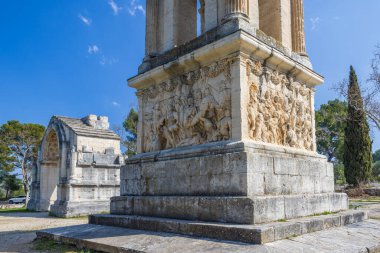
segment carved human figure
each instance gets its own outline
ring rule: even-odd
[[[222,140],[226,140],[230,139],[231,135],[232,126],[231,117],[231,96],[229,90],[226,86],[223,91],[222,102],[217,110],[217,116],[219,124],[218,125],[218,129],[220,136]]]
[[[212,141],[227,140],[231,138],[231,131],[232,127],[231,116],[231,66],[235,58],[229,58],[216,62],[212,64],[169,79],[145,89],[137,91],[140,97],[141,95],[143,119],[142,125],[143,133],[142,147],[143,151],[151,151],[171,148],[188,145],[194,145]]]
[[[313,134],[313,126],[311,113],[313,109],[309,106],[312,98],[312,91],[307,86],[296,81],[292,75],[287,76],[276,70],[273,70],[267,66],[263,67],[259,61],[247,60],[247,71],[248,83],[251,89],[253,82],[260,81],[259,88],[257,93],[250,92],[250,97],[247,110],[248,136],[254,140],[310,150],[314,149]]]
[[[193,127],[198,124],[200,124],[204,130],[206,135],[206,140],[209,141],[215,141],[216,139],[216,127],[215,127],[213,122],[214,118],[216,115],[216,104],[214,99],[211,95],[209,89],[205,89],[203,99],[199,89],[196,93],[196,103],[197,101],[198,103],[200,99],[199,109],[197,113],[193,119],[191,124]]]
[[[287,130],[286,143],[291,147],[296,147],[297,145],[297,135],[296,133],[292,128],[290,124],[287,125]]]

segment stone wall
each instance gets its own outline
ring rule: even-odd
[[[76,145],[78,150],[86,152],[105,153],[107,148],[108,149],[113,149],[115,154],[119,155],[120,153],[121,155],[120,146],[120,141],[118,140],[110,139],[98,138],[82,136],[78,136]]]

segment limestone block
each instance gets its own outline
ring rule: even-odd
[[[289,158],[275,157],[274,160],[274,173],[277,175],[289,175],[296,176],[300,174],[299,171],[297,167],[297,162],[299,162],[295,159]]]
[[[263,155],[250,152],[248,152],[247,155],[248,160],[247,163],[249,167],[249,172],[266,173],[273,173],[274,163],[274,158],[271,156],[267,155]]]
[[[94,160],[93,153],[78,153],[78,157],[77,162],[79,166],[91,166],[93,164]]]
[[[113,165],[117,164],[118,160],[118,157],[112,154],[107,154],[95,153],[94,156],[94,163],[98,166],[106,166]]]
[[[289,234],[291,236],[298,236],[302,234],[302,228],[300,223],[294,223],[290,225],[288,224],[280,224],[274,228],[274,239],[275,241],[289,238]]]
[[[285,202],[283,197],[270,196],[266,196],[264,197],[254,198],[254,224],[258,224],[272,221],[276,221],[282,219],[284,219],[285,207]]]
[[[248,173],[247,176],[247,181],[248,193],[247,191],[248,196],[260,196],[265,194],[265,186],[264,173]]]

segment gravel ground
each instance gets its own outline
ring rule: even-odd
[[[49,217],[47,213],[40,213],[26,212],[24,213],[0,213],[0,252],[35,252],[31,250],[32,242],[36,237],[35,231],[48,228],[60,227],[84,224],[88,223],[86,218],[64,219]]]

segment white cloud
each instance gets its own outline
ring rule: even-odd
[[[320,18],[318,17],[314,17],[316,18],[310,18],[310,20],[312,25],[311,29],[314,30],[316,29],[320,21]]]
[[[92,20],[80,14],[78,14],[79,19],[85,24],[89,26],[90,24],[91,26]]]
[[[91,54],[95,54],[99,52],[100,50],[98,46],[96,45],[91,45],[89,46],[88,47],[88,53]]]
[[[87,50],[88,54],[93,55],[98,61],[100,65],[111,65],[119,62],[118,59],[114,58],[110,58],[105,55],[96,44],[92,44],[94,45],[89,45]]]
[[[110,6],[114,14],[114,15],[118,15],[119,12],[122,8],[118,6],[114,0],[109,0],[108,3]]]
[[[108,58],[104,55],[101,55],[100,58],[99,63],[102,65],[110,65],[114,64],[118,62],[118,59],[112,58]]]
[[[144,16],[146,12],[143,6],[144,5],[139,4],[137,0],[130,0],[130,3],[127,9],[129,14],[132,16],[135,16],[137,12],[141,12]]]
[[[118,102],[114,101],[113,100],[112,105],[115,107],[120,107],[120,104]]]

